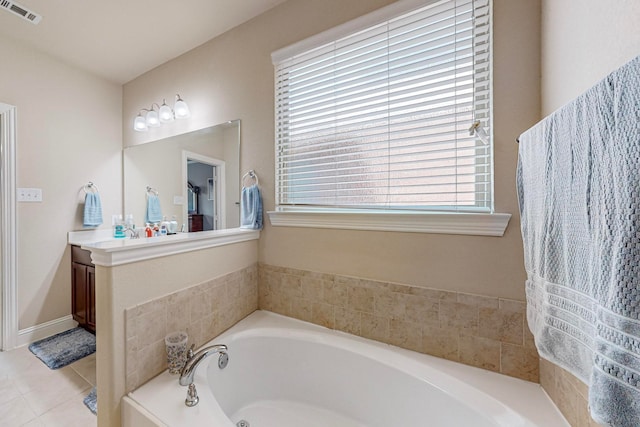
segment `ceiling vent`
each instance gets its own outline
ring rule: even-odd
[[[34,24],[38,24],[41,20],[42,16],[30,10],[16,2],[11,0],[0,0],[0,9],[4,9],[9,12],[18,16]]]

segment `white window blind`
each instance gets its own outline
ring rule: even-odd
[[[490,66],[490,0],[446,0],[434,3],[298,54],[274,60],[276,72],[276,182],[277,202],[280,207],[290,206],[408,210],[492,211],[492,176]],[[489,136],[484,142],[470,134],[470,128],[476,120]]]

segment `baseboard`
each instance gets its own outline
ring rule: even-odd
[[[72,319],[72,315],[68,315],[60,318],[27,328],[18,331],[17,347],[21,347],[64,331],[77,327],[78,323]]]

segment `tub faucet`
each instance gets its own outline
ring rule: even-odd
[[[221,370],[228,364],[227,345],[219,344],[206,347],[200,350],[187,360],[179,378],[179,384],[183,386],[187,386],[193,383],[194,374],[196,369],[201,362],[208,357],[214,354],[219,354],[218,366]]]

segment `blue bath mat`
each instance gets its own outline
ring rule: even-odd
[[[89,394],[83,399],[84,404],[85,404],[94,415],[97,415],[97,392],[96,387],[93,387]]]
[[[58,369],[63,367],[93,353],[96,351],[96,343],[95,336],[82,328],[78,327],[44,339],[33,343],[29,346],[29,350],[37,357],[41,360],[51,369]]]

